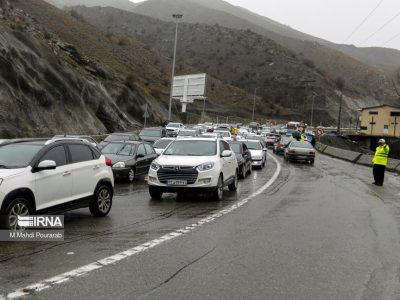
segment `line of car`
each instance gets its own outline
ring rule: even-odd
[[[27,139],[4,141],[0,145],[0,211],[2,226],[16,228],[18,215],[59,212],[88,206],[93,215],[97,217],[106,216],[111,210],[114,191],[114,179],[120,179],[132,182],[140,176],[146,175],[150,194],[153,199],[161,199],[163,193],[177,192],[178,194],[199,193],[211,194],[213,199],[219,200],[223,199],[223,191],[225,187],[232,191],[236,191],[239,179],[243,179],[252,172],[253,168],[265,168],[267,160],[267,147],[271,145],[266,136],[248,133],[232,137],[231,130],[227,125],[210,129],[207,125],[196,128],[186,128],[180,123],[169,128],[179,128],[174,130],[166,128],[145,128],[139,133],[112,133],[98,144],[92,137],[79,135],[64,135],[56,136],[51,139]],[[275,153],[284,152],[285,158],[289,160],[302,159],[314,163],[315,152],[309,143],[297,143],[278,136],[273,144]]]

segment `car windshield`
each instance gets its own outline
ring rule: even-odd
[[[23,168],[28,166],[36,154],[43,148],[44,142],[42,143],[18,143],[6,145],[0,147],[0,168]]]
[[[215,156],[217,152],[217,143],[214,141],[200,141],[189,140],[185,141],[176,141],[170,144],[168,148],[165,150],[164,155],[183,156]]]
[[[247,147],[251,150],[262,150],[262,144],[261,146],[260,142],[256,141],[246,141],[245,143]]]
[[[311,149],[313,148],[311,144],[308,142],[303,142],[295,141],[290,144],[290,147],[296,148],[300,148]]]
[[[152,137],[160,137],[161,135],[161,131],[157,129],[145,129],[140,132],[139,136]]]
[[[230,143],[230,147],[234,153],[240,154],[241,153],[241,149],[240,144],[236,143],[232,143],[231,145]]]
[[[112,154],[117,155],[128,156],[132,155],[135,151],[136,145],[131,144],[119,143],[110,143],[102,149],[102,153],[105,154]]]
[[[119,141],[130,140],[130,135],[129,135],[111,134],[113,135],[109,135],[105,140],[106,142]]]
[[[167,126],[167,127],[178,128],[180,127],[180,124],[178,123],[169,123]]]
[[[164,149],[174,140],[159,140],[154,143],[153,147],[159,149]]]

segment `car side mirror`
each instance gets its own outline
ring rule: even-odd
[[[225,158],[233,156],[232,155],[232,151],[228,150],[225,150],[221,153],[221,157]]]
[[[52,170],[56,169],[56,162],[51,160],[43,160],[45,161],[41,161],[35,169],[36,172],[38,172],[46,170]]]

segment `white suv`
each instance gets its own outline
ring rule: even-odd
[[[238,166],[236,158],[230,148],[229,144],[222,139],[218,138],[187,138],[173,141],[166,149],[161,156],[156,159],[152,164],[150,168],[148,177],[149,191],[152,198],[156,199],[160,199],[163,193],[174,192],[182,193],[189,192],[211,192],[215,200],[222,200],[223,196],[223,187],[228,186],[230,191],[236,191],[238,183]]]
[[[168,123],[165,128],[166,128],[166,132],[167,136],[172,137],[177,137],[178,134],[180,130],[184,129],[186,127],[181,123],[174,123],[170,122],[172,123]]]
[[[105,216],[110,212],[112,204],[114,181],[113,174],[110,166],[111,162],[89,143],[76,140],[43,140],[37,139],[35,140],[22,140],[10,142],[0,145],[0,213],[3,227],[16,228],[16,220],[18,215],[42,214],[56,213],[77,208],[88,207],[93,215],[98,217]]]

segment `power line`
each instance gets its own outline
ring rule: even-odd
[[[399,37],[400,36],[400,32],[394,36],[384,43],[383,45],[387,45],[388,44]]]
[[[360,24],[356,26],[356,27],[351,33],[344,41],[344,43],[348,41],[355,33],[356,32],[361,28],[361,26],[365,24],[365,23],[372,15],[381,5],[385,0],[381,0],[373,10],[364,18]]]
[[[377,30],[365,39],[362,43],[364,43],[374,36],[388,25],[392,22],[398,17],[400,16],[400,12],[399,12],[388,21]]]

